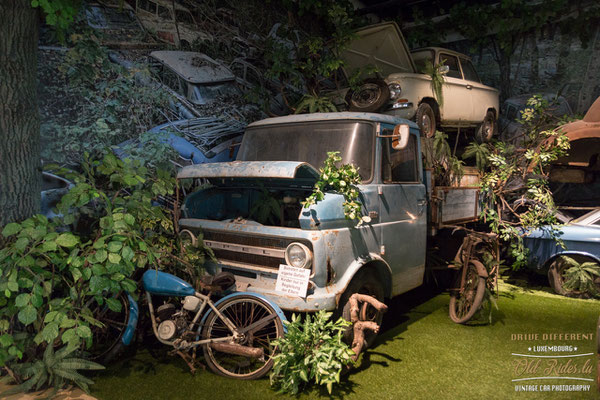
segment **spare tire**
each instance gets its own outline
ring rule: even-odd
[[[373,112],[377,111],[388,102],[390,95],[389,89],[387,83],[381,79],[370,78],[363,81],[357,90],[349,90],[345,98],[349,111],[368,112]]]

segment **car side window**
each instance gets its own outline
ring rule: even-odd
[[[449,70],[446,76],[456,78],[462,79],[462,75],[460,69],[457,57],[442,53],[440,53],[439,57],[440,61],[444,60],[444,64],[448,66]]]
[[[517,119],[518,118],[517,113],[517,108],[513,106],[508,106],[506,117],[508,120],[513,121]]]
[[[174,91],[185,97],[184,86],[179,76],[169,69],[163,66],[159,74],[159,78],[162,83]]]
[[[140,3],[140,8],[150,13],[155,14],[156,12],[156,3],[146,0],[141,0]]]
[[[418,182],[417,155],[417,149],[416,140],[414,135],[410,135],[408,143],[404,149],[398,150],[394,150],[391,144],[392,138],[383,138],[382,177],[383,183],[410,182]],[[392,135],[392,130],[384,130],[382,135]]]
[[[468,80],[476,82],[481,83],[480,79],[475,69],[472,64],[472,62],[466,59],[462,59],[460,60],[465,80]]]
[[[173,19],[170,11],[168,8],[158,5],[158,16],[163,19],[170,20],[172,20]]]

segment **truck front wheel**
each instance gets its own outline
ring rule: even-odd
[[[375,275],[375,271],[371,269],[363,269],[355,275],[343,294],[340,301],[338,310],[341,310],[342,317],[347,321],[351,321],[350,312],[350,307],[349,298],[353,293],[366,294],[372,296],[382,303],[384,299],[384,291],[381,284]],[[383,319],[383,313],[366,303],[359,303],[360,311],[359,315],[361,321],[372,321],[380,325]],[[377,335],[375,332],[366,332],[365,337],[366,347],[370,347],[373,343]],[[346,331],[344,337],[345,341],[351,344],[354,338],[354,333],[351,326]]]

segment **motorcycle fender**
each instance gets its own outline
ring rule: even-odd
[[[470,261],[476,268],[479,276],[483,278],[488,278],[488,272],[484,265],[480,262],[476,260],[470,260]]]
[[[137,324],[139,315],[139,308],[137,303],[128,292],[127,296],[129,304],[129,319],[124,333],[121,340],[124,345],[129,345],[133,339]]]
[[[231,298],[240,296],[245,295],[254,297],[259,298],[271,306],[275,311],[283,323],[287,320],[283,312],[279,306],[263,295],[251,292],[235,292],[220,299],[213,306],[217,307],[223,302]],[[209,308],[208,312],[205,313],[201,320],[197,333],[200,334],[205,322],[209,315],[213,312],[212,308]],[[287,327],[285,323],[283,325],[284,334],[287,333]]]

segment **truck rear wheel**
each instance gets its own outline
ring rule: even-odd
[[[363,269],[355,275],[342,296],[339,304],[342,316],[345,320],[350,321],[350,306],[349,299],[352,294],[357,293],[371,295],[383,303],[384,297],[384,289],[375,275],[375,271],[370,269]],[[360,311],[360,319],[364,321],[372,321],[380,325],[383,319],[383,314],[367,303],[359,303]],[[370,347],[376,339],[377,333],[369,332],[365,334],[366,347]],[[353,327],[349,327],[344,334],[345,341],[351,344],[354,337]]]

